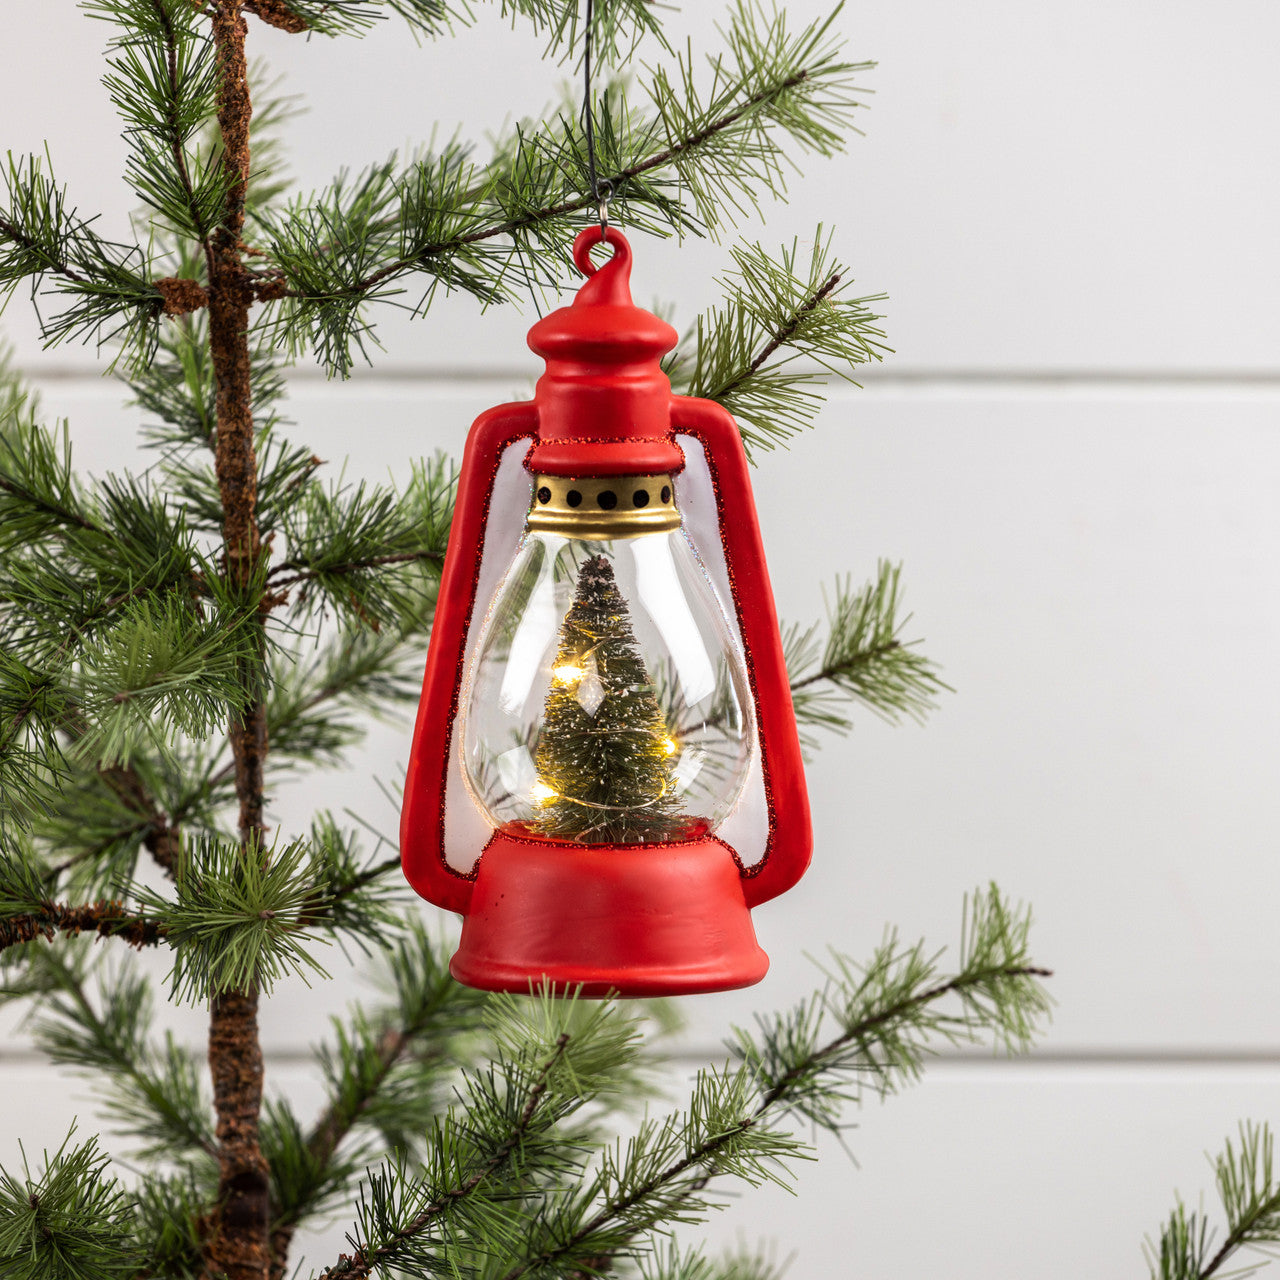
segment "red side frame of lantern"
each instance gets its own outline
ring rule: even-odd
[[[801,753],[776,613],[742,440],[733,418],[715,402],[673,395],[657,361],[677,340],[670,326],[630,302],[630,248],[619,232],[591,227],[578,236],[574,259],[587,278],[573,305],[551,314],[532,328],[529,344],[548,360],[533,401],[500,406],[479,415],[467,438],[405,786],[400,842],[405,875],[419,895],[467,918],[452,972],[463,982],[490,989],[527,991],[543,982],[597,996],[689,993],[748,985],[762,978],[768,961],[756,943],[747,910],[792,888],[810,863],[812,833]],[[487,604],[475,598],[494,484],[505,450],[523,439],[533,443],[523,465],[532,473],[578,477],[679,472],[686,462],[676,436],[695,439],[705,451],[734,606],[753,696],[769,829],[762,858],[745,868],[732,848],[716,837],[638,846],[578,845],[495,830],[468,874],[451,867],[445,857],[445,802],[470,641]],[[598,270],[590,261],[590,250],[604,238],[614,247],[614,256]]]

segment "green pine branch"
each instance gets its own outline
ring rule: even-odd
[[[851,369],[882,357],[889,349],[877,324],[881,317],[868,309],[882,297],[849,298],[842,295],[847,269],[831,255],[831,242],[819,224],[807,263],[801,260],[798,240],[774,258],[759,244],[740,245],[732,250],[735,267],[718,279],[727,300],[699,316],[681,346],[664,364],[677,392],[718,401],[736,417],[748,450],[772,450],[812,425],[824,401],[823,388],[828,373],[852,382]]]
[[[13,827],[23,829],[35,818],[48,812],[63,771],[57,731],[67,709],[67,700],[54,672],[36,667],[0,651],[0,835],[8,835]]]
[[[49,949],[41,953],[34,971],[44,988],[34,1026],[35,1044],[56,1064],[67,1066],[94,1081],[105,1113],[117,1130],[139,1142],[138,1155],[147,1160],[200,1162],[215,1151],[198,1061],[168,1034],[157,1044],[151,1033],[154,1005],[150,982],[124,967],[110,969],[99,979],[95,998],[88,993],[77,954]]]
[[[103,541],[102,552],[114,555],[116,548],[109,535],[96,521],[73,471],[68,426],[64,421],[56,431],[43,428],[36,421],[33,403],[28,400],[22,389],[17,387],[0,420],[0,550],[10,553],[33,541],[86,533]]]
[[[192,609],[189,601],[170,596],[159,601],[143,600],[130,603],[117,624],[81,648],[73,686],[75,698],[88,723],[75,748],[84,756],[103,764],[128,763],[141,743],[158,752],[176,735],[202,738],[224,725],[228,712],[245,705],[249,695],[246,672],[257,672],[252,615],[248,610],[202,612]]]
[[[401,17],[416,34],[437,37],[470,20],[473,13],[466,2],[455,3],[450,0],[245,0],[244,9],[268,25],[292,33],[313,33],[332,37],[364,35],[391,14]],[[513,7],[519,12],[547,7],[543,0],[517,0]]]
[[[31,280],[33,303],[43,285],[47,294],[63,301],[63,309],[41,318],[41,335],[50,347],[67,340],[117,341],[141,361],[154,349],[156,322],[164,307],[164,297],[154,283],[142,248],[105,239],[67,201],[66,193],[35,155],[17,158],[10,154],[0,176],[0,307],[6,304],[19,282]]]
[[[1010,1051],[1025,1049],[1048,1010],[1048,1000],[1028,951],[1029,914],[1008,905],[993,888],[967,905],[957,970],[945,975],[922,943],[904,947],[892,932],[865,968],[835,956],[822,991],[790,1012],[761,1020],[754,1034],[739,1032],[734,1046],[737,1063],[701,1071],[687,1110],[642,1123],[635,1137],[596,1154],[596,1166],[586,1168],[575,1139],[550,1127],[524,1153],[531,1166],[503,1175],[482,1160],[483,1178],[475,1179],[476,1166],[457,1155],[451,1115],[428,1145],[426,1176],[415,1178],[395,1164],[366,1183],[361,1202],[360,1248],[323,1274],[367,1276],[378,1263],[425,1276],[447,1259],[459,1266],[471,1255],[508,1258],[501,1280],[542,1275],[594,1274],[650,1251],[652,1235],[679,1223],[699,1223],[715,1202],[707,1187],[728,1176],[750,1184],[788,1179],[787,1169],[808,1151],[785,1127],[787,1118],[839,1131],[843,1110],[915,1080],[937,1044],[973,1043],[987,1039]],[[613,1080],[631,1052],[624,1028],[604,1007],[597,1023],[572,1042],[595,1063],[594,1079],[576,1061],[570,1096],[556,1101],[565,1118],[595,1100],[603,1081]],[[500,1091],[481,1104],[467,1094],[468,1141],[484,1151],[505,1151],[512,1115],[511,1094]],[[506,1038],[529,1053],[529,1028],[517,1022]],[[439,1178],[440,1160],[450,1158],[451,1180]],[[547,1025],[536,1040],[545,1046],[554,1025]]]
[[[39,872],[51,894],[68,876],[65,886],[82,893],[121,895],[134,874],[138,852],[144,848],[164,873],[172,875],[181,838],[180,829],[161,806],[158,796],[168,784],[160,758],[136,751],[129,765],[109,765],[86,758],[73,747],[87,732],[82,711],[67,697],[56,725],[59,740],[49,742],[47,750],[58,762],[58,787],[46,793],[46,810],[33,820],[29,834],[47,853]],[[73,745],[69,752],[60,745],[63,741]],[[0,750],[0,769],[7,754]]]
[[[1210,1280],[1213,1276],[1249,1277],[1264,1267],[1280,1238],[1280,1182],[1276,1176],[1273,1135],[1268,1126],[1246,1123],[1240,1125],[1238,1146],[1228,1139],[1221,1153],[1213,1159],[1216,1187],[1226,1226],[1225,1234],[1215,1250],[1217,1234],[1204,1211],[1189,1211],[1179,1199],[1157,1242],[1147,1241],[1144,1250],[1152,1280]],[[1241,1260],[1238,1255],[1249,1252],[1264,1256]],[[1222,1270],[1229,1263],[1233,1264],[1229,1272]]]
[[[361,1191],[358,1225],[351,1235],[355,1250],[324,1271],[324,1276],[367,1277],[384,1267],[415,1275],[432,1274],[445,1255],[456,1265],[514,1248],[522,1225],[515,1209],[522,1192],[556,1172],[563,1176],[581,1173],[580,1138],[569,1132],[559,1139],[557,1129],[591,1100],[615,1096],[633,1084],[629,1068],[638,1050],[636,1024],[608,1003],[591,1006],[544,996],[518,999],[491,997],[484,1010],[495,1051],[491,1065],[465,1072],[457,1103],[436,1119],[424,1145],[422,1167],[412,1175],[403,1159],[395,1158],[369,1175]]]
[[[293,772],[305,765],[341,765],[348,749],[363,740],[367,729],[365,716],[389,716],[416,702],[421,688],[421,660],[434,602],[430,592],[422,592],[397,626],[374,629],[358,617],[322,645],[279,650],[279,664],[285,669],[276,676],[268,693],[267,726],[272,749],[267,768],[274,774]],[[175,784],[177,793],[169,808],[171,825],[189,825],[196,817],[216,811],[229,797],[228,789],[234,777],[234,762],[221,749],[192,762]]]
[[[395,923],[388,893],[380,887],[384,866],[362,866],[355,844],[323,814],[307,838],[243,859],[236,843],[203,833],[186,838],[175,876],[172,895],[139,887],[136,897],[146,913],[160,924],[175,955],[169,978],[175,1000],[207,1000],[225,991],[270,990],[285,975],[328,977],[311,948],[341,934],[361,945],[385,940],[385,931]]]
[[[380,716],[414,704],[421,692],[421,642],[430,619],[426,609],[401,628],[374,631],[369,627],[348,628],[312,654],[298,654],[289,671],[273,685],[267,712],[275,768],[291,769],[302,763],[341,763],[343,751],[363,739],[365,729],[360,720],[369,715]]]
[[[216,443],[216,379],[208,343],[207,314],[199,312],[172,319],[161,328],[154,358],[146,364],[128,369],[123,378],[134,394],[133,402],[155,421],[143,422],[142,433],[147,443],[163,452],[166,460],[165,475],[172,483],[186,474],[182,465],[194,455],[211,456]],[[261,435],[256,447],[260,455],[276,421],[275,408],[286,392],[282,366],[268,347],[257,347],[251,361],[252,410]],[[176,494],[190,505],[195,492],[201,494],[197,505],[206,517],[211,505],[207,485],[199,488],[185,477]]]
[[[0,606],[10,627],[10,648],[28,651],[67,649],[85,641],[132,603],[173,592],[208,594],[203,584],[209,572],[180,513],[145,480],[113,476],[86,488],[72,470],[72,452],[66,423],[52,430],[37,423],[33,408],[17,403],[0,421]]]
[[[708,1258],[698,1249],[683,1249],[671,1242],[665,1249],[657,1248],[651,1257],[638,1260],[640,1280],[782,1280],[786,1272],[786,1267],[759,1253],[741,1252],[720,1258]]]
[[[97,766],[90,776],[100,780],[121,803],[133,822],[123,831],[112,832],[112,841],[125,834],[137,837],[159,867],[170,877],[174,873],[181,837],[180,829],[172,823],[156,801],[153,788],[145,780],[136,760],[129,766]],[[85,812],[80,809],[81,819]]]
[[[475,21],[478,6],[459,0],[246,0],[245,9],[270,25],[295,33],[307,32],[331,36],[365,34],[391,13],[405,20],[413,31],[431,38],[438,37]],[[599,57],[617,57],[634,48],[643,38],[652,36],[667,47],[652,0],[595,0],[591,33]],[[580,0],[500,0],[501,17],[528,21],[535,34],[546,38],[546,56],[572,56],[579,48],[583,26]]]
[[[48,1280],[52,1277],[134,1280],[145,1265],[137,1245],[133,1198],[114,1176],[108,1175],[108,1158],[99,1152],[96,1138],[74,1147],[71,1133],[51,1157],[46,1152],[43,1171],[33,1175],[24,1155],[21,1175],[0,1171],[0,1272],[14,1280]]]
[[[401,170],[394,158],[261,219],[268,277],[281,281],[284,293],[268,323],[272,334],[296,353],[309,344],[329,370],[345,374],[370,333],[363,306],[371,300],[396,296],[405,277],[422,272],[428,280],[417,310],[426,309],[436,288],[461,289],[489,303],[556,282],[578,227],[577,216],[595,203],[587,177],[586,137],[577,121],[564,114],[550,125],[517,131],[487,166],[477,166],[458,142]],[[793,35],[782,12],[770,16],[743,0],[724,34],[728,51],[710,60],[710,84],[704,86],[689,56],[649,73],[647,112],[633,111],[617,90],[604,94],[597,130],[601,177],[610,183],[620,216],[639,229],[715,232],[723,224],[723,208],[753,208],[761,191],[783,187],[784,144],[826,155],[838,149],[853,112],[861,105],[854,75],[868,65],[842,62],[831,30],[835,14]]]
[[[303,1129],[285,1108],[272,1115],[268,1144],[273,1181],[274,1237],[276,1259],[286,1258],[297,1225],[322,1212],[375,1155],[376,1146],[359,1135],[375,1130],[385,1151],[414,1152],[429,1132],[442,1102],[440,1086],[457,1064],[457,1041],[474,1034],[474,1024],[486,997],[453,981],[448,972],[449,948],[416,924],[398,941],[388,957],[387,973],[395,988],[395,1002],[372,1013],[354,1007],[345,1019],[333,1019],[333,1044],[322,1049],[319,1058],[327,1082],[328,1100],[308,1131]]]
[[[785,1178],[785,1166],[803,1155],[803,1149],[776,1127],[787,1114],[837,1132],[844,1106],[861,1103],[865,1093],[882,1096],[917,1078],[934,1043],[970,1043],[988,1037],[1011,1052],[1025,1049],[1050,1005],[1038,980],[1050,974],[1031,963],[1028,948],[1029,914],[1009,908],[994,888],[967,904],[958,971],[943,978],[923,943],[903,948],[892,931],[865,968],[836,955],[825,990],[787,1014],[759,1020],[756,1034],[737,1032],[738,1069],[701,1073],[686,1125],[672,1119],[632,1143],[623,1157],[609,1162],[579,1198],[581,1220],[568,1232],[561,1221],[543,1234],[552,1238],[539,1249],[536,1241],[501,1280],[563,1272],[574,1265],[599,1267],[599,1259],[631,1255],[639,1238],[672,1222],[699,1221],[710,1206],[703,1193],[712,1180],[730,1175],[751,1185]],[[829,1023],[838,1034],[823,1040]]]
[[[935,706],[936,695],[952,690],[940,677],[937,666],[917,649],[919,642],[901,638],[912,617],[901,613],[900,567],[881,561],[875,581],[855,591],[849,579],[838,580],[828,607],[827,635],[821,640],[818,624],[802,629],[794,624],[785,630],[784,641],[796,718],[802,729],[809,726],[845,734],[853,725],[843,705],[855,700],[891,724],[909,718],[919,721]]]
[[[227,198],[230,183],[212,146],[191,150],[191,144],[204,136],[216,112],[217,68],[212,37],[201,22],[198,9],[186,0],[91,0],[85,7],[92,16],[109,21],[120,30],[111,40],[104,85],[123,122],[123,136],[130,149],[125,176],[137,195],[168,230],[190,238],[205,249]]]
[[[278,595],[294,591],[297,605],[305,611],[317,600],[377,630],[385,623],[398,625],[421,616],[424,591],[429,599],[443,564],[456,485],[456,471],[446,458],[439,454],[427,464],[414,464],[411,480],[403,491],[360,484],[349,490],[327,489],[316,483],[300,485],[295,502],[282,513],[282,527],[288,542],[288,556],[272,568],[267,578],[268,589]]]

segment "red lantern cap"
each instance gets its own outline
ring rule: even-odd
[[[633,304],[630,291],[631,250],[625,237],[616,229],[591,226],[577,235],[573,250],[574,262],[587,278],[570,306],[558,309],[534,325],[528,336],[529,346],[546,360],[546,371],[536,386],[534,401],[538,420],[537,440],[525,463],[529,470],[543,475],[596,476],[663,473],[681,469],[684,460],[671,429],[671,386],[659,360],[677,344],[678,333],[659,317]],[[591,250],[605,240],[615,249],[612,257],[598,269],[591,261]]]

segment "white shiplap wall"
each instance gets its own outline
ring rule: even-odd
[[[963,891],[990,878],[1036,905],[1036,953],[1056,970],[1057,1018],[1039,1056],[1021,1064],[949,1057],[913,1093],[867,1111],[850,1140],[859,1164],[825,1147],[796,1196],[747,1196],[709,1230],[714,1239],[775,1237],[797,1276],[1121,1278],[1141,1272],[1140,1241],[1168,1209],[1175,1184],[1193,1199],[1209,1182],[1202,1155],[1242,1116],[1273,1117],[1280,1075],[1280,1030],[1267,997],[1280,979],[1274,930],[1277,749],[1280,519],[1273,498],[1280,388],[1275,222],[1280,15],[1271,4],[1084,0],[1073,7],[910,0],[844,11],[854,56],[880,59],[863,140],[793,184],[791,204],[766,210],[772,242],[830,223],[865,292],[890,292],[888,331],[899,353],[860,390],[837,387],[817,431],[762,467],[758,491],[783,614],[804,619],[821,613],[820,583],[845,570],[866,577],[880,555],[904,560],[916,627],[958,691],[925,728],[888,729],[867,716],[812,767],[819,844],[811,876],[757,919],[774,970],[754,991],[690,1001],[694,1047],[712,1045],[730,1021],[785,1002],[811,981],[803,950],[828,943],[864,954],[888,920],[941,942],[954,939]],[[550,98],[558,76],[527,39],[490,20],[446,48],[417,48],[391,24],[362,43],[299,42],[254,26],[253,39],[311,106],[296,128],[293,163],[304,187],[424,135],[433,119],[477,133]],[[296,435],[356,475],[380,476],[437,447],[457,450],[474,412],[521,389],[533,366],[522,343],[529,316],[479,312],[465,300],[386,328],[386,362],[341,386],[300,374],[290,400]],[[30,6],[10,25],[0,111],[5,149],[49,148],[77,203],[119,226],[130,204],[118,179],[123,157],[95,70],[102,29],[68,4]],[[69,416],[80,464],[100,471],[130,461],[135,421],[81,350],[41,353],[19,301],[4,320],[52,413]],[[70,1115],[91,1110],[88,1086],[50,1080],[14,1043],[1,1056],[0,1163],[59,1140]],[[280,1088],[316,1096],[300,1052],[357,988],[353,979],[313,993],[289,989],[271,1002],[267,1032]],[[637,296],[675,298],[684,318],[709,299],[722,248],[640,244]],[[325,778],[323,801],[395,823],[369,782],[403,757],[406,731],[379,727],[358,772]],[[697,5],[676,21],[706,43],[720,5]],[[312,791],[279,796],[281,823],[300,822]],[[338,1229],[315,1240],[313,1262],[332,1260]],[[788,6],[796,22],[824,7],[811,1]]]

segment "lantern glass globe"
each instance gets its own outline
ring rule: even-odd
[[[542,530],[527,530],[489,608],[460,694],[463,775],[472,798],[494,826],[530,836],[593,844],[637,844],[701,838],[723,824],[743,793],[757,739],[745,658],[719,597],[683,527],[605,540],[571,537]]]

